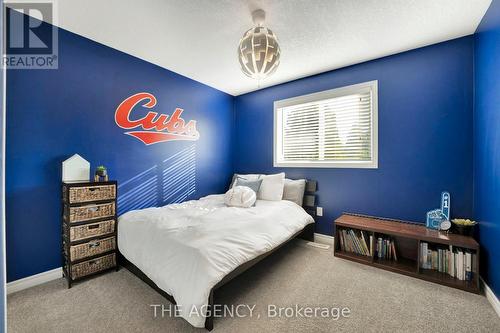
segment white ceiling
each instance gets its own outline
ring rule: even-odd
[[[253,25],[250,14],[253,9],[262,8],[268,13],[265,25],[274,31],[279,40],[281,48],[281,63],[276,73],[261,83],[261,88],[322,72],[474,33],[492,0],[275,0],[269,1],[215,0],[59,0],[58,5],[58,25],[65,29],[158,65],[233,95],[237,95],[259,89],[257,82],[246,77],[240,70],[236,53],[238,43],[243,33]]]

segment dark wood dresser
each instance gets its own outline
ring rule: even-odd
[[[63,182],[62,187],[62,243],[63,273],[70,289],[73,282],[113,269],[118,269],[116,256],[117,250],[116,232],[117,228],[117,181],[108,181],[106,182]]]

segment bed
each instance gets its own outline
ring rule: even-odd
[[[195,327],[204,327],[209,330],[213,330],[213,316],[206,313],[206,308],[214,305],[214,292],[223,285],[296,237],[313,240],[314,220],[304,209],[295,203],[287,200],[275,201],[257,200],[255,206],[250,208],[227,207],[224,203],[223,195],[212,195],[199,199],[157,208],[149,208],[125,213],[119,218],[118,233],[119,263],[139,277],[167,299],[179,307],[181,316]],[[305,201],[306,205],[311,203],[310,199]]]

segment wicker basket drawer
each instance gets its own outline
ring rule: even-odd
[[[85,186],[71,187],[69,189],[69,203],[80,203],[92,201],[107,200],[112,200],[116,198],[116,187],[114,184],[112,185]]]
[[[108,217],[113,217],[115,214],[115,202],[110,202],[112,203],[97,204],[75,207],[69,207],[69,222],[72,223],[89,220]]]
[[[114,253],[105,256],[90,260],[71,266],[71,277],[73,280],[101,271],[111,268],[116,266],[116,257]]]
[[[73,261],[84,258],[97,255],[106,252],[116,249],[116,241],[114,236],[108,238],[93,240],[87,243],[76,245],[70,246],[70,260]]]
[[[112,233],[115,231],[115,220],[107,220],[105,221],[78,226],[70,227],[69,237],[71,242],[79,241],[87,238],[100,236]],[[65,234],[67,231],[67,225],[63,224],[65,230]]]

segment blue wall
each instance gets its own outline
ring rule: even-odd
[[[232,173],[231,136],[233,121],[233,97],[194,81],[131,56],[66,31],[59,28],[59,70],[9,70],[7,74],[7,179],[6,183],[7,235],[7,260],[8,282],[61,266],[60,245],[61,241],[60,198],[61,162],[76,152],[91,162],[92,170],[101,163],[108,167],[111,178],[119,181],[119,212],[146,206],[155,206],[224,191]],[[131,95],[144,90],[156,96],[158,103],[154,110],[171,115],[176,107],[184,108],[184,120],[196,119],[201,138],[196,142],[184,141],[161,143],[148,146],[123,132],[114,122],[114,112],[119,103]]]
[[[486,282],[494,291],[496,295],[500,295],[500,157],[500,1],[494,0],[482,21],[475,36],[475,98],[474,121],[474,217],[479,223],[479,236],[482,252],[482,276]]]
[[[235,146],[234,157],[236,172],[256,172],[269,173],[283,171],[291,178],[305,177],[318,180],[318,193],[319,205],[324,207],[324,217],[319,220],[317,231],[327,234],[332,234],[332,221],[345,211],[423,222],[426,211],[439,207],[440,191],[449,190],[452,196],[452,215],[470,217],[472,213],[472,167],[473,37],[469,36],[451,41],[391,56],[279,85],[237,97],[235,101],[236,121],[234,135]],[[273,168],[273,101],[362,82],[378,79],[379,89],[379,169],[335,169]]]

